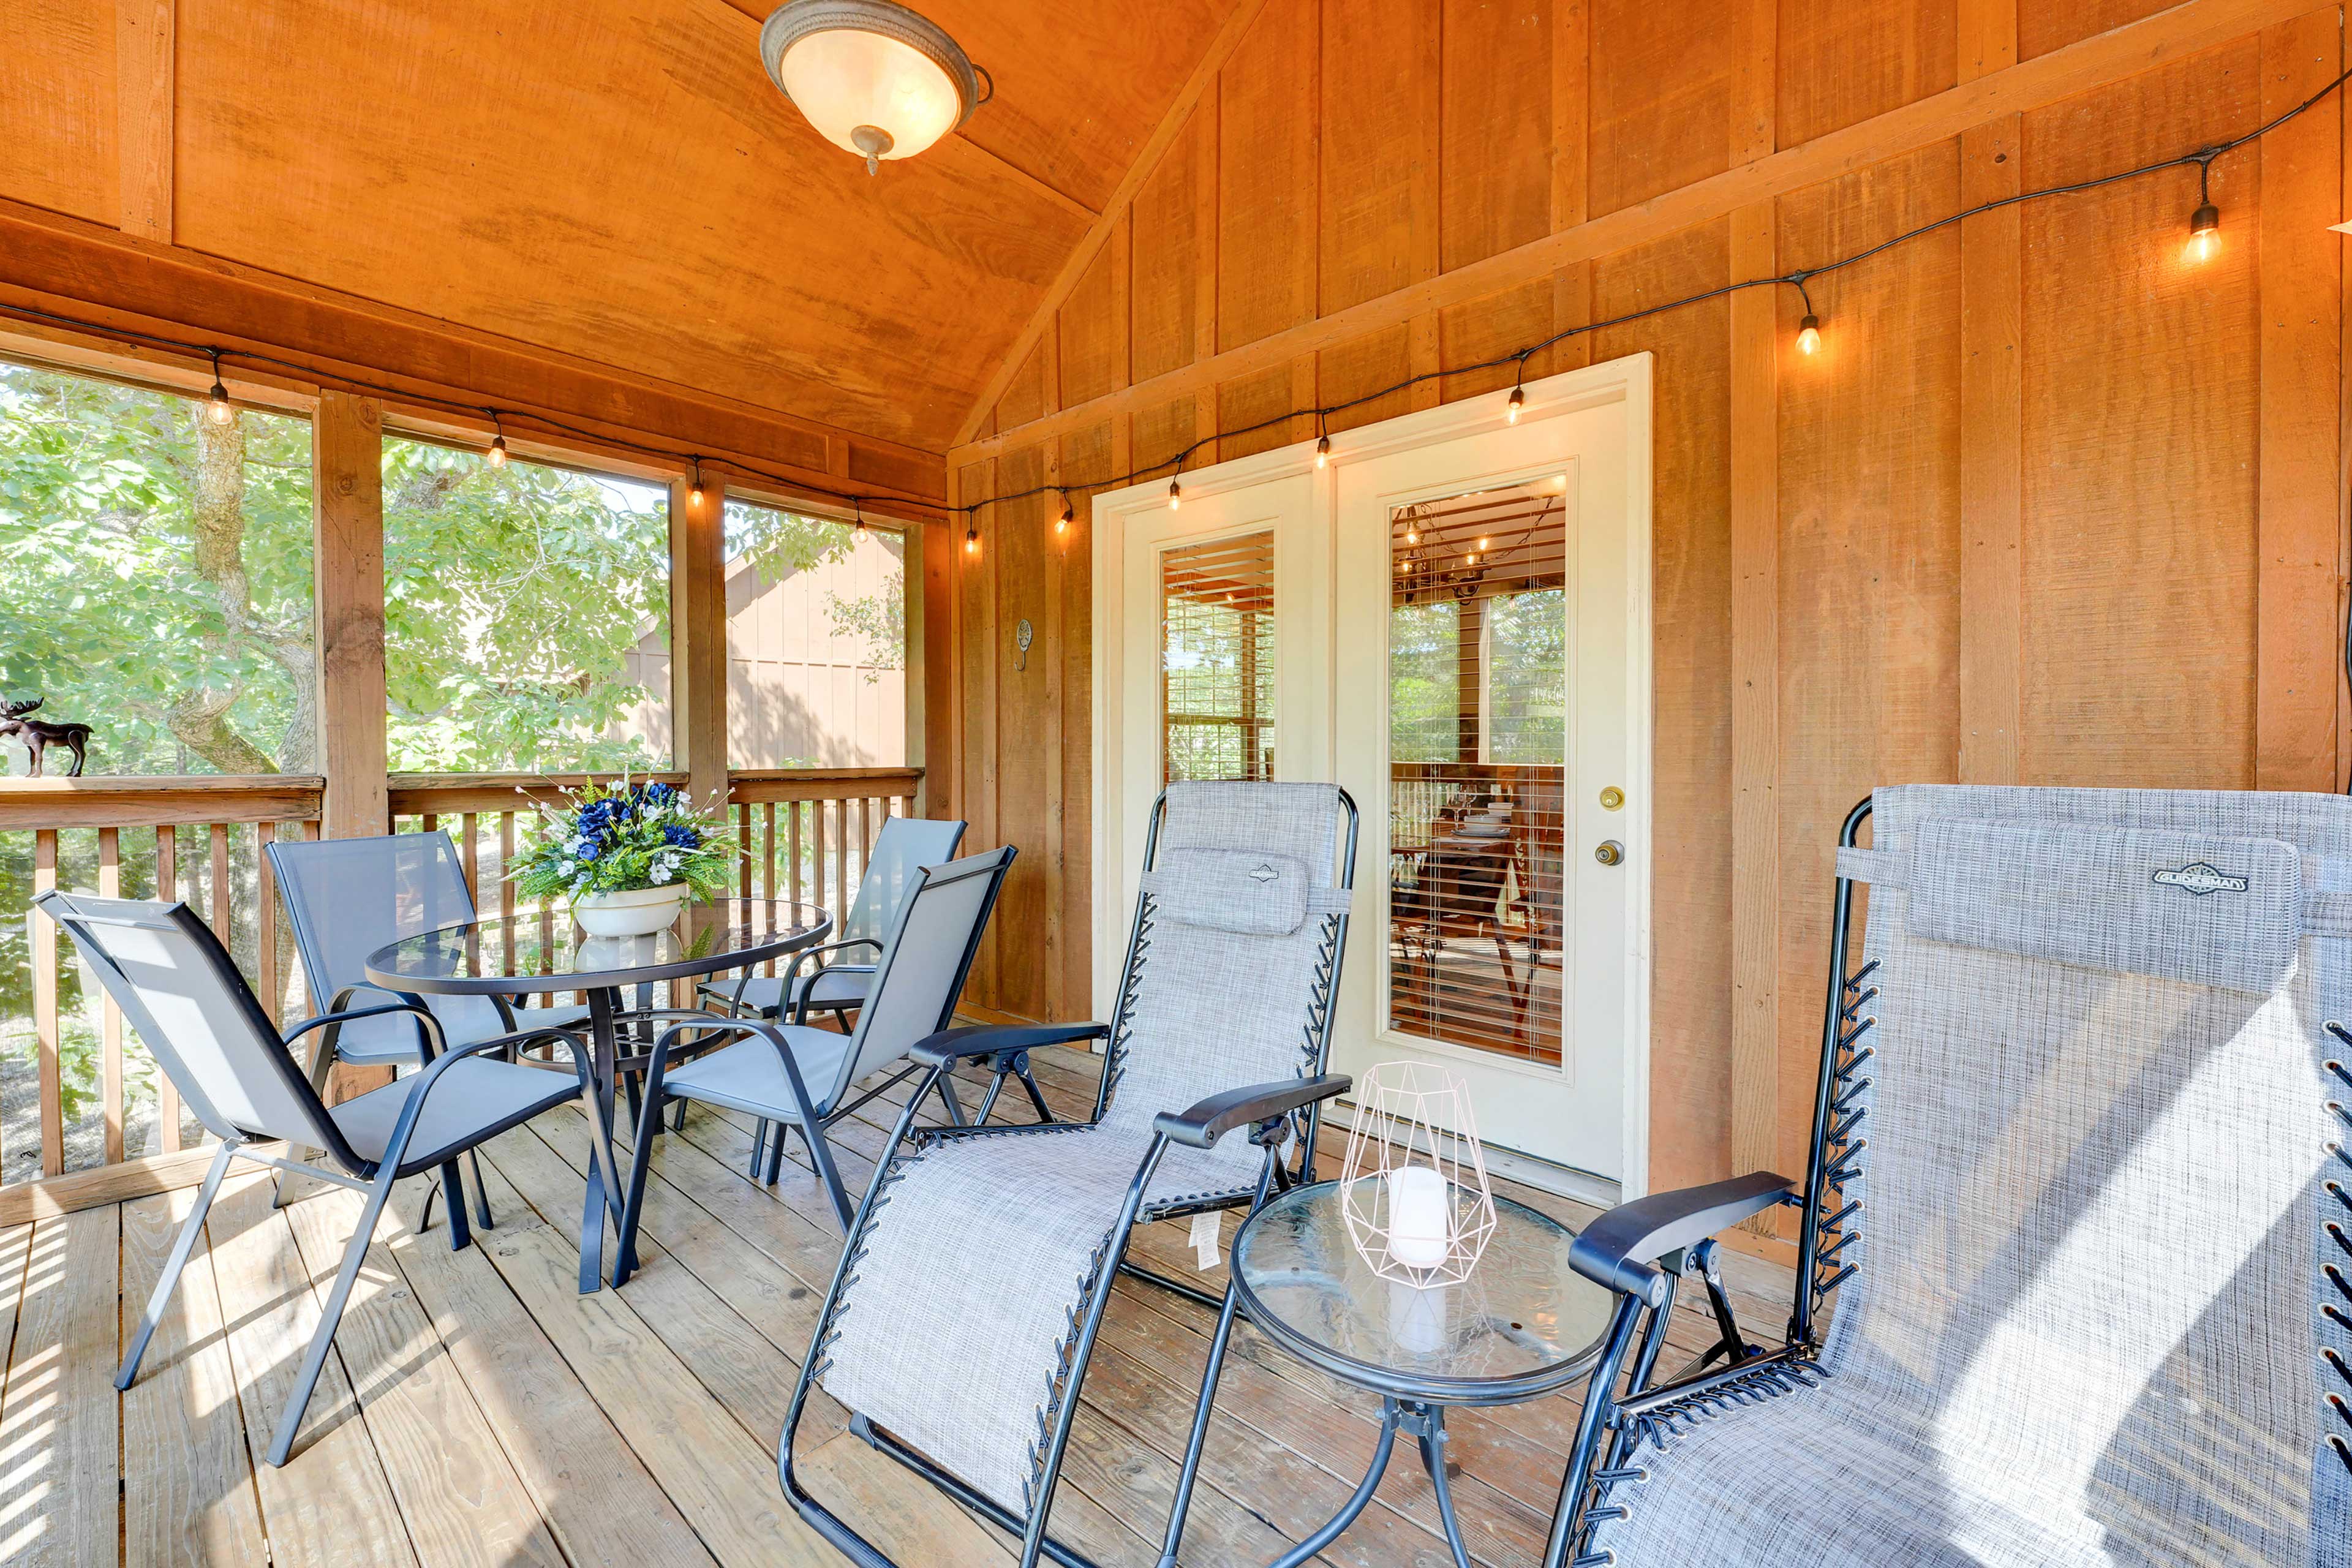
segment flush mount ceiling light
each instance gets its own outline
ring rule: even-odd
[[[761,52],[769,75],[826,140],[866,159],[869,174],[878,173],[878,161],[913,157],[963,123],[981,102],[981,72],[949,35],[918,13],[887,0],[792,0],[770,15],[761,31]]]

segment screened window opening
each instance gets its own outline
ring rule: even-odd
[[[670,635],[667,495],[659,486],[515,459],[495,466],[472,452],[389,436],[383,444],[389,767],[395,773],[562,772],[663,768],[671,760],[667,659]]]
[[[730,765],[745,769],[904,766],[906,760],[906,537],[894,530],[849,523],[730,499],[725,508]]]
[[[1161,667],[1164,781],[1262,780],[1274,777],[1275,719],[1275,623],[1274,534],[1264,531],[1169,550],[1161,555]]]
[[[1568,710],[1564,523],[1560,493],[1531,484],[1396,509],[1391,519],[1390,705],[1391,840],[1388,1005],[1391,1026],[1423,1037],[1556,1066],[1562,1050],[1563,806]]]

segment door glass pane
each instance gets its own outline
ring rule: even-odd
[[[1548,482],[1473,493],[1395,510],[1391,516],[1391,600],[1389,631],[1391,801],[1389,1026],[1407,1034],[1557,1065],[1562,1042],[1563,816],[1567,721],[1565,532],[1560,491]]]
[[[1161,555],[1163,780],[1271,779],[1275,740],[1274,533],[1264,531],[1169,550]]]

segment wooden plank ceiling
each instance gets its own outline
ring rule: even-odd
[[[1159,0],[1146,6],[1066,5],[1055,0],[920,0],[996,80],[997,95],[957,137],[870,178],[856,159],[824,143],[765,78],[756,47],[766,0],[520,0],[487,9],[418,0],[175,0],[172,244],[404,310],[923,449],[941,451],[1231,12],[1235,0]],[[83,0],[0,0],[34,89],[0,112],[0,196],[104,224],[121,216],[116,27]]]

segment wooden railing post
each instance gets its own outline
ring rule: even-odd
[[[325,784],[319,831],[321,837],[364,837],[389,833],[382,479],[381,409],[375,401],[329,391],[321,395],[314,419],[314,626],[317,642],[318,761]],[[337,1068],[337,1099],[390,1080],[390,1070]],[[330,998],[312,998],[312,1005],[323,1007]]]
[[[321,395],[314,420],[314,624],[317,641],[319,763],[326,782],[320,827],[322,837],[362,837],[389,833],[380,406],[373,401],[329,391]]]
[[[706,473],[698,499],[692,492],[692,479],[680,478],[670,486],[672,767],[688,773],[687,788],[699,808],[723,805],[729,797],[728,659],[723,484]]]

